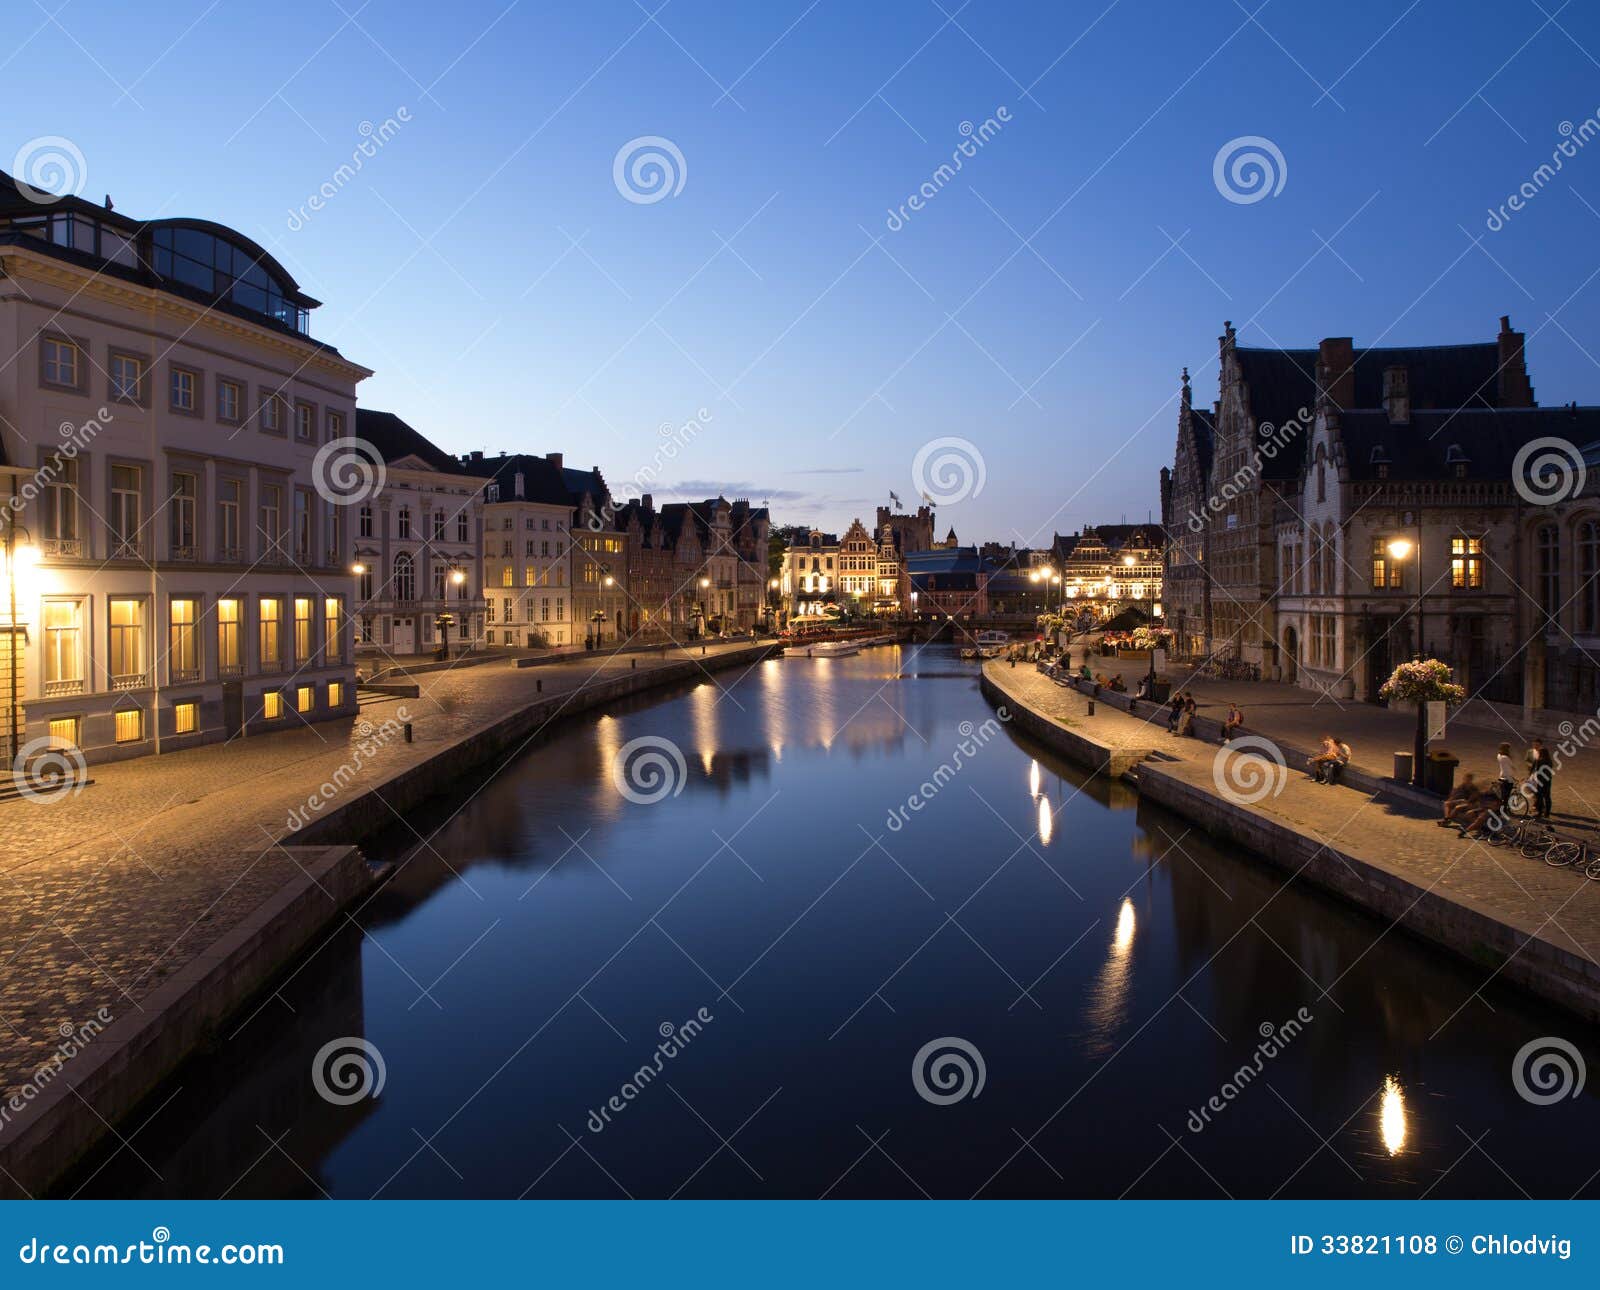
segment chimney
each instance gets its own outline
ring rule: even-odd
[[[1526,370],[1524,348],[1525,334],[1510,329],[1509,316],[1501,316],[1497,360],[1497,407],[1535,407],[1531,384]]]
[[[1342,410],[1354,405],[1355,396],[1353,338],[1324,338],[1319,344],[1317,371],[1318,393]]]
[[[641,496],[640,500],[643,509],[647,511],[654,511],[653,498],[653,494],[646,493]]]
[[[474,462],[481,462],[483,458],[483,454],[481,450],[472,450],[471,454],[471,460]]]
[[[563,468],[563,454],[558,452],[546,453],[546,460],[558,470]]]
[[[1404,366],[1391,366],[1383,370],[1383,405],[1390,425],[1406,425],[1410,423],[1411,406],[1408,369]]]

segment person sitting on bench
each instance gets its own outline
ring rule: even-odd
[[[1461,781],[1453,786],[1451,793],[1444,800],[1441,819],[1436,822],[1441,827],[1462,827],[1462,820],[1475,812],[1479,793],[1473,772],[1465,772]]]

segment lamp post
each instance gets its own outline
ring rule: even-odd
[[[8,761],[15,775],[17,769],[16,762],[21,750],[21,714],[20,677],[21,670],[18,643],[19,626],[17,613],[19,572],[22,565],[32,566],[37,560],[38,550],[30,544],[18,545],[18,530],[26,534],[26,527],[17,524],[17,507],[9,506],[5,538],[5,554],[7,589],[9,605],[9,737]]]
[[[1417,628],[1417,647],[1414,656],[1417,660],[1422,659],[1424,622],[1420,564],[1420,548],[1405,538],[1395,538],[1388,543],[1386,549],[1392,560],[1401,565],[1415,552],[1417,556],[1416,565],[1418,586],[1416,606]],[[1419,789],[1423,786],[1423,766],[1426,744],[1426,704],[1419,700],[1417,706],[1413,751],[1412,784]]]
[[[466,575],[464,571],[458,568],[451,571],[450,582],[458,589],[465,585]],[[466,615],[463,614],[459,622],[459,631],[461,642],[465,647],[467,634]],[[448,623],[442,634],[442,640],[446,657],[448,657]],[[455,617],[446,613],[445,618]]]

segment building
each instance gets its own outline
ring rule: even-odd
[[[1207,538],[1211,530],[1207,520],[1207,500],[1211,493],[1211,477],[1216,411],[1192,407],[1189,371],[1184,367],[1174,468],[1162,468],[1163,525],[1167,539],[1163,599],[1167,626],[1172,630],[1175,653],[1196,658],[1206,654],[1210,621],[1210,585],[1206,575]]]
[[[576,622],[582,629],[584,643],[593,648],[623,640],[626,634],[629,608],[626,580],[625,536],[617,526],[618,510],[598,465],[587,471],[565,467],[562,453],[546,456],[561,473],[573,514],[571,525],[571,557],[572,607]]]
[[[838,584],[843,603],[856,615],[870,612],[877,596],[878,582],[878,544],[858,517],[852,523],[841,538],[839,549]]]
[[[769,544],[771,533],[770,513],[766,507],[751,507],[746,498],[733,501],[730,516],[731,538],[737,561],[735,568],[736,592],[733,612],[735,626],[740,630],[749,630],[770,621],[769,602],[776,598],[768,595],[777,589],[769,585]]]
[[[881,506],[877,508],[878,564],[878,595],[875,607],[878,613],[901,614],[909,612],[910,579],[906,561],[910,553],[931,550],[934,546],[934,513],[928,505],[921,505],[916,512],[904,512]]]
[[[829,605],[837,605],[839,598],[838,581],[840,546],[838,537],[815,529],[807,530],[804,540],[791,543],[785,554],[780,579],[780,594],[790,616],[811,616],[823,613]]]
[[[678,569],[676,547],[686,509],[678,507],[672,520],[655,508],[652,494],[646,494],[628,503],[618,512],[617,525],[624,535],[627,589],[630,601],[629,634],[643,638],[687,638],[693,615],[695,582]]]
[[[0,374],[0,442],[14,489],[3,658],[10,693],[3,708],[11,751],[34,755],[50,740],[90,762],[160,752],[352,715],[357,708],[349,612],[355,592],[346,472],[333,468],[354,431],[356,385],[371,372],[310,335],[309,317],[318,304],[266,250],[239,232],[199,218],[136,220],[73,197],[44,200],[0,174],[0,343],[15,359]]]
[[[1154,619],[1165,613],[1163,579],[1166,537],[1160,524],[1086,526],[1076,535],[1055,534],[1043,559],[1032,561],[1035,572],[1042,568],[1056,592],[1051,597],[1051,607],[1079,611],[1086,608],[1103,620],[1131,607]]]
[[[945,618],[960,622],[989,614],[988,589],[990,571],[975,548],[941,545],[932,550],[908,555],[911,606],[913,617],[918,619]]]
[[[386,659],[431,652],[445,644],[464,648],[484,639],[481,489],[487,480],[438,447],[393,413],[361,408],[356,414],[357,435],[374,449],[385,466],[382,487],[357,506],[354,563],[357,574],[357,651]]]
[[[484,527],[484,568],[486,604],[485,644],[529,649],[576,645],[585,629],[574,608],[572,520],[574,509],[560,455],[501,454],[488,459],[475,452],[463,465],[488,479],[483,491]]]
[[[1314,418],[1296,491],[1277,516],[1276,536],[1278,660],[1283,679],[1339,697],[1377,701],[1379,688],[1397,664],[1419,653],[1447,661],[1471,695],[1539,707],[1592,693],[1593,662],[1573,674],[1561,666],[1563,655],[1584,656],[1584,639],[1600,636],[1600,619],[1589,612],[1600,567],[1600,535],[1591,498],[1559,499],[1559,506],[1529,505],[1532,489],[1514,477],[1519,450],[1540,440],[1566,447],[1560,458],[1568,469],[1600,436],[1600,409],[1535,407],[1520,335],[1503,318],[1497,343],[1381,352],[1381,368],[1353,352],[1349,339],[1324,340],[1317,354]]]
[[[1337,410],[1382,410],[1387,399],[1404,401],[1410,412],[1493,410],[1533,406],[1532,389],[1523,365],[1522,338],[1504,319],[1497,340],[1483,344],[1355,350],[1349,338],[1326,339],[1317,349],[1281,350],[1240,347],[1230,322],[1219,339],[1219,398],[1209,419],[1184,402],[1180,410],[1180,436],[1170,481],[1170,529],[1187,529],[1174,567],[1205,572],[1179,575],[1184,640],[1190,649],[1258,664],[1265,678],[1285,676],[1289,670],[1278,620],[1281,525],[1294,519],[1301,504],[1312,418],[1321,392],[1329,392]],[[1210,431],[1210,465],[1206,470],[1202,441]],[[1298,626],[1293,640],[1298,649],[1303,639]]]

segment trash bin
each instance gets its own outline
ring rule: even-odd
[[[1146,697],[1159,704],[1165,704],[1170,700],[1171,690],[1171,682],[1158,680],[1152,684]]]
[[[1427,758],[1424,765],[1424,786],[1428,791],[1447,798],[1452,790],[1455,770],[1460,760],[1447,753],[1434,753]]]
[[[1407,785],[1412,782],[1414,767],[1414,755],[1412,751],[1397,751],[1393,754],[1394,764],[1394,780]]]

